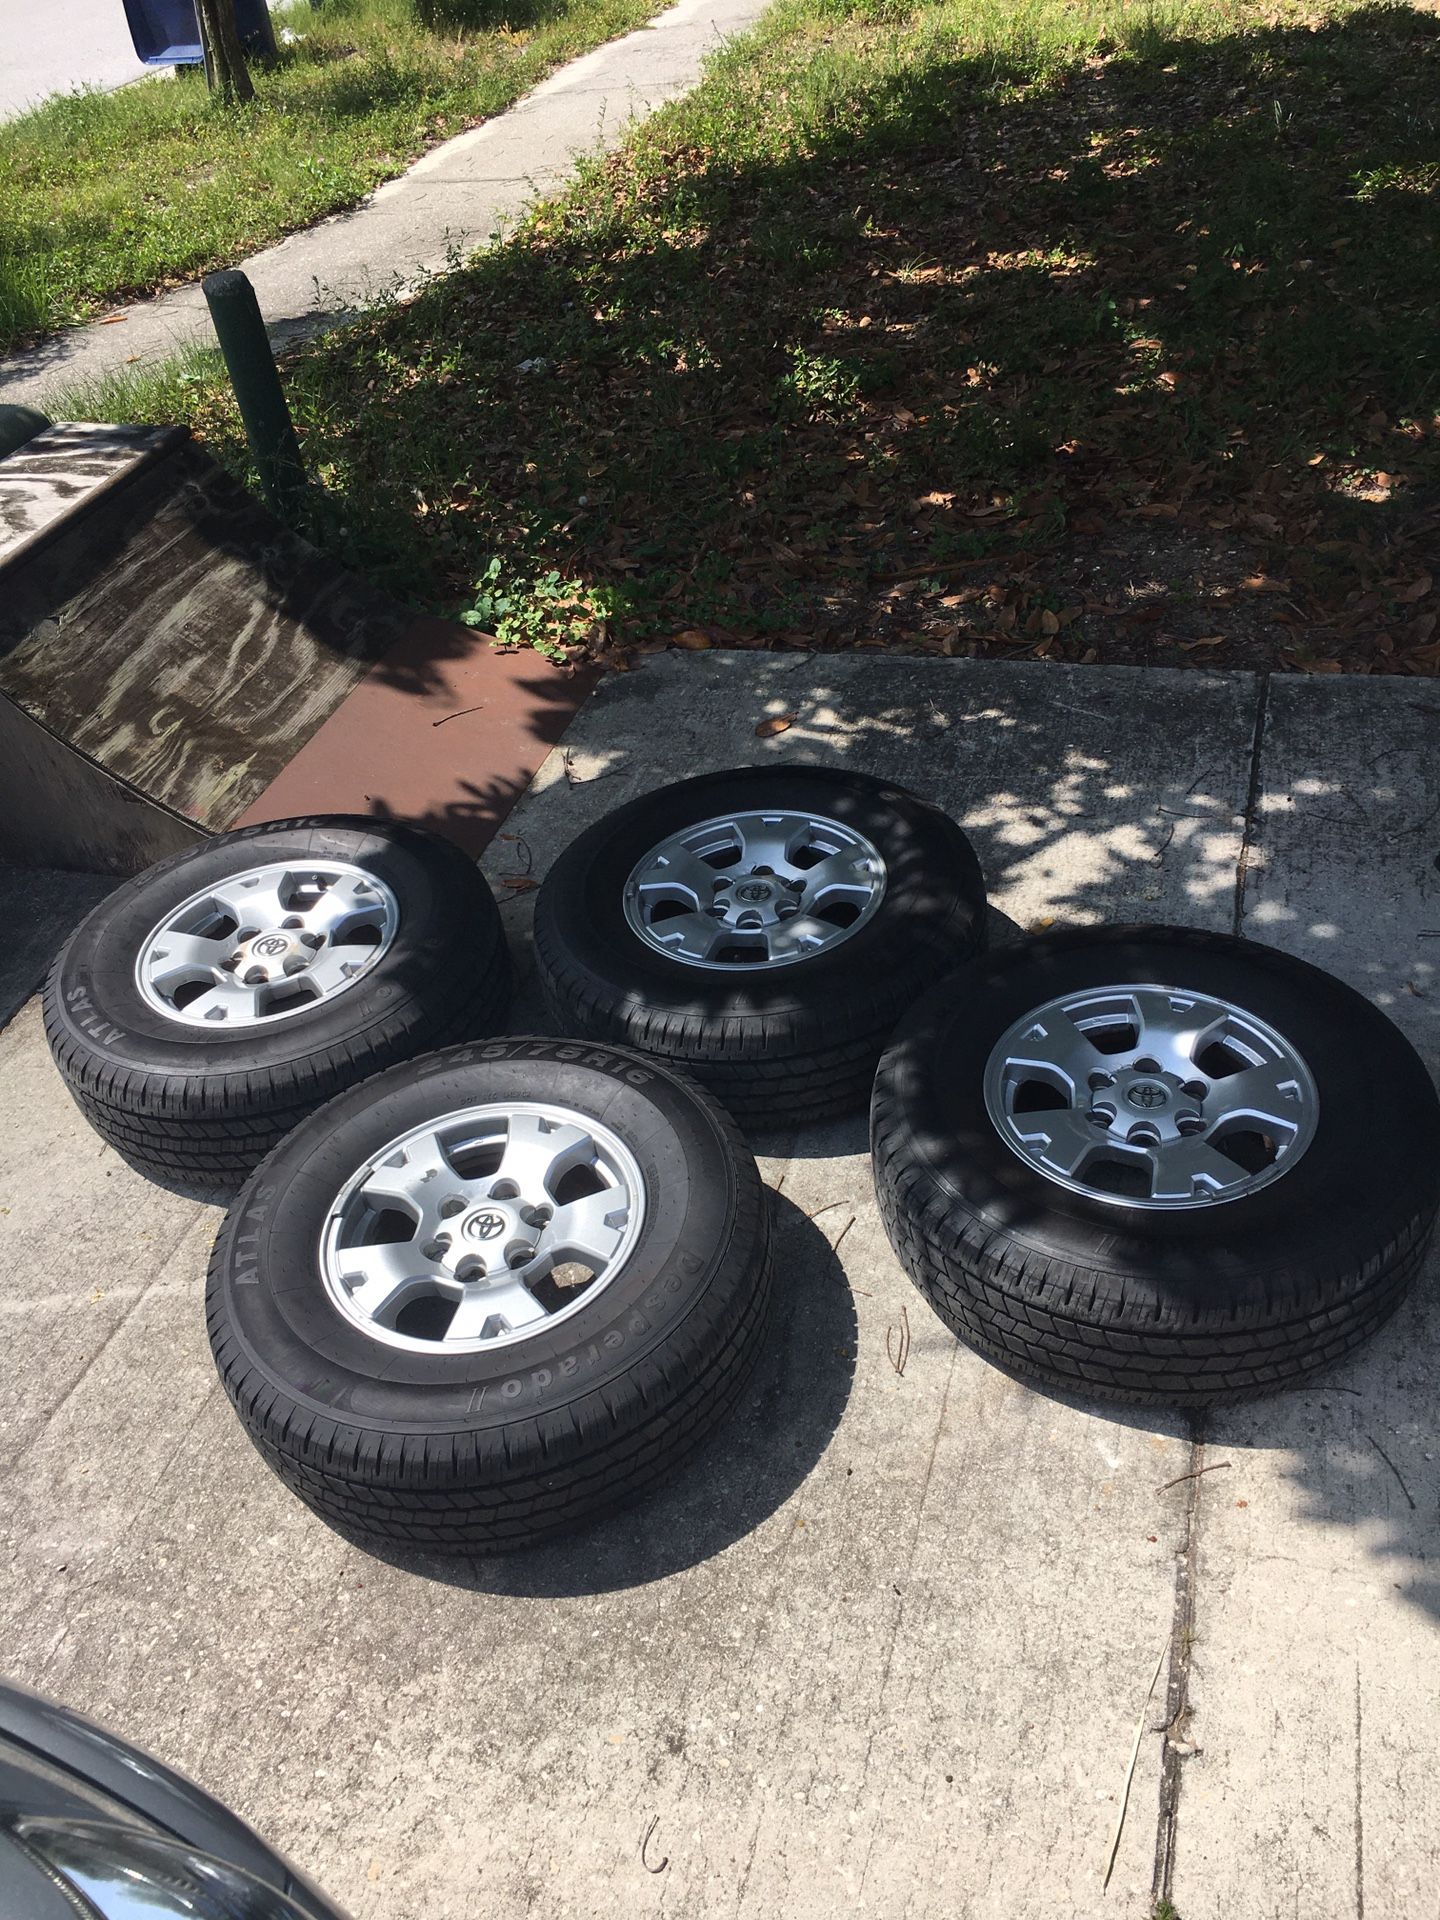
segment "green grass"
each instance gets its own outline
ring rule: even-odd
[[[161,423],[186,420],[199,399],[225,382],[224,362],[218,348],[190,347],[172,358],[148,366],[126,369],[61,386],[46,394],[46,409],[51,419]]]
[[[884,643],[937,651],[1431,673],[1440,661],[1431,560],[1440,547],[1440,20],[1412,7],[1190,0],[781,0],[756,33],[721,56],[697,94],[656,118],[509,241],[421,295],[300,352],[286,374],[308,458],[329,495],[320,532],[405,592],[480,619],[503,597],[513,637],[571,644],[587,610],[592,651],[662,643],[836,646]],[[238,460],[233,415],[212,395],[197,410],[217,448]]]
[[[254,66],[259,99],[247,108],[213,105],[202,77],[191,72],[122,89],[66,95],[0,127],[0,348],[93,316],[110,303],[225,264],[359,199],[438,140],[501,111],[557,64],[649,17],[649,0],[327,0],[319,11],[298,4],[276,20],[299,36],[272,70]]]

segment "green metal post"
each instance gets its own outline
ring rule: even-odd
[[[245,273],[231,269],[207,275],[201,283],[233,387],[266,501],[281,519],[293,518],[303,496],[305,479],[299,446],[254,290]]]

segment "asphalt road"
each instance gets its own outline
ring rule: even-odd
[[[87,86],[111,89],[143,75],[149,70],[135,57],[121,0],[50,0],[38,7],[31,0],[0,0],[0,118],[11,117],[53,94]]]

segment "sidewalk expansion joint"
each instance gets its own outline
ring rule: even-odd
[[[1270,673],[1262,672],[1258,677],[1258,687],[1251,747],[1248,783],[1244,809],[1241,844],[1237,861],[1232,931],[1237,937],[1242,933],[1248,881],[1262,785],[1262,767],[1270,685]]]
[[[1183,1546],[1177,1558],[1169,1654],[1167,1690],[1161,1736],[1163,1741],[1152,1893],[1152,1903],[1169,1902],[1173,1887],[1183,1764],[1194,1750],[1189,1740],[1191,1662],[1195,1633],[1199,1504],[1205,1463],[1205,1417],[1203,1411],[1192,1414]]]

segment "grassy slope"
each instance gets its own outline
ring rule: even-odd
[[[441,604],[463,604],[484,576],[478,617],[518,636],[646,644],[685,632],[691,644],[902,644],[965,654],[1025,648],[1061,657],[1436,671],[1436,597],[1427,558],[1440,551],[1438,21],[1410,7],[958,0],[923,6],[783,0],[755,37],[723,56],[699,94],[661,117],[514,240],[419,299],[306,351],[288,375],[307,449],[337,503],[332,531],[365,563]],[[233,428],[214,401],[202,412],[222,444]]]
[[[120,295],[138,293],[237,258],[360,198],[436,141],[503,109],[557,64],[649,17],[647,0],[524,0],[467,7],[470,17],[490,24],[434,32],[419,23],[413,0],[328,0],[321,10],[297,6],[276,21],[301,35],[273,71],[254,69],[260,98],[253,107],[226,111],[211,103],[202,76],[185,74],[119,90],[62,97],[0,128],[0,346],[91,315]]]

